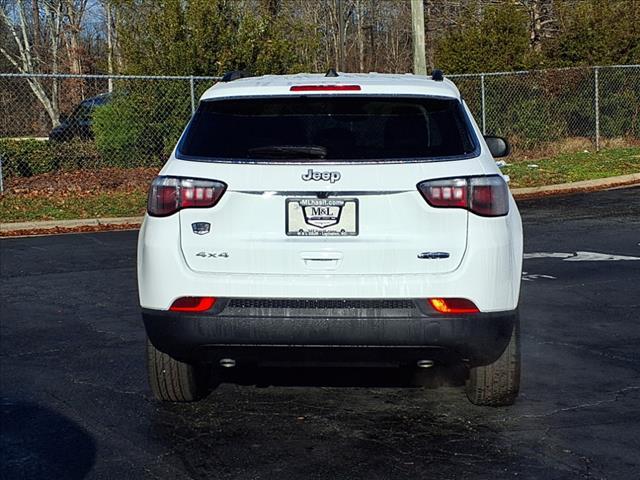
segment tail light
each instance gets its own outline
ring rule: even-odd
[[[432,308],[440,313],[447,314],[476,313],[480,312],[479,311],[475,304],[469,300],[462,298],[429,298],[428,301]]]
[[[152,182],[148,197],[147,210],[149,215],[160,217],[167,216],[185,208],[208,208],[216,205],[226,189],[226,185],[220,181],[174,177],[158,176]]]
[[[418,184],[418,189],[426,201],[433,207],[446,208],[464,208],[478,215],[491,217],[507,215],[509,209],[508,188],[503,178],[498,175],[432,180],[425,181]]]
[[[216,298],[212,297],[180,297],[173,302],[170,308],[170,311],[181,312],[203,312],[209,310],[216,302]]]

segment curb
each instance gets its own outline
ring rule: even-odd
[[[137,217],[123,217],[65,220],[42,221],[11,223],[0,223],[0,236],[19,236],[100,231],[121,230],[130,230],[139,228],[143,219],[142,215]],[[516,200],[524,200],[584,192],[589,192],[627,186],[640,185],[640,173],[636,173],[622,176],[537,187],[510,189]]]
[[[0,223],[0,237],[9,236],[23,236],[52,234],[89,232],[138,229],[142,223],[143,217],[125,217],[82,219],[43,221],[4,223]]]

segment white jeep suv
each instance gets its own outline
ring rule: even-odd
[[[520,365],[518,305],[522,260],[522,232],[519,211],[493,158],[508,154],[508,145],[500,137],[483,137],[455,85],[437,71],[431,76],[337,73],[250,77],[233,74],[206,91],[173,153],[150,188],[147,214],[138,237],[138,270],[139,297],[148,338],[149,381],[156,398],[168,401],[195,401],[207,395],[222,367],[283,363],[391,364],[406,367],[463,364],[468,374],[465,390],[470,401],[483,406],[513,404],[519,388]]]

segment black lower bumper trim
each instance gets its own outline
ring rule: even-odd
[[[409,318],[294,317],[230,317],[202,314],[188,314],[144,309],[142,314],[147,334],[156,348],[183,361],[218,361],[229,356],[237,361],[257,361],[278,360],[286,358],[297,359],[362,361],[411,362],[422,358],[446,362],[465,359],[471,365],[483,365],[493,362],[501,355],[509,341],[516,317],[516,311],[471,314],[463,316],[417,316]]]

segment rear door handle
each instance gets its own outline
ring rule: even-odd
[[[316,270],[335,270],[340,264],[343,258],[343,254],[340,252],[328,252],[304,252],[300,253],[300,256],[306,266],[311,269]]]

